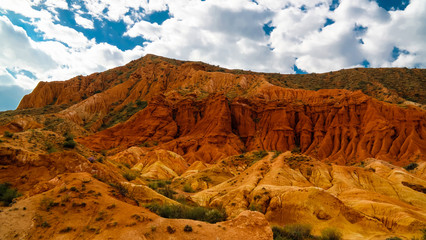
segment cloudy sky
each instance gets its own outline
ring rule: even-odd
[[[65,80],[77,75],[85,75],[125,64],[148,53],[185,60],[197,60],[225,67],[267,72],[294,73],[324,72],[353,67],[393,67],[426,68],[426,0],[231,0],[41,0],[0,0],[0,111],[15,108],[24,94],[28,93],[41,81]]]

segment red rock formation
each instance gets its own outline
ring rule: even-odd
[[[343,164],[351,164],[372,157],[386,160],[402,165],[416,158],[424,159],[426,150],[426,113],[416,108],[405,109],[375,100],[361,93],[342,90],[313,91],[295,90],[273,87],[265,87],[253,98],[236,98],[229,105],[227,98],[221,94],[213,95],[204,100],[198,101],[193,98],[187,98],[181,101],[173,101],[163,97],[153,100],[147,108],[136,115],[127,122],[85,138],[78,141],[96,150],[137,145],[147,141],[157,141],[161,143],[160,147],[168,149],[184,156],[190,163],[196,161],[211,162],[226,156],[238,154],[246,150],[260,149],[286,151],[299,147],[302,152],[320,159],[327,159]]]
[[[426,112],[418,108],[410,107],[406,109],[371,98],[359,91],[353,92],[345,90],[324,90],[314,91],[290,89],[276,86],[266,81],[269,75],[246,72],[234,72],[200,63],[176,61],[148,55],[142,59],[101,74],[93,74],[87,77],[78,77],[65,82],[40,83],[33,93],[23,99],[19,108],[38,107],[48,104],[78,103],[61,112],[61,116],[67,118],[96,132],[110,117],[121,112],[129,104],[141,99],[149,102],[148,107],[134,115],[128,121],[85,138],[80,138],[79,142],[95,150],[116,148],[123,150],[128,147],[142,144],[148,141],[160,143],[161,147],[175,152],[185,157],[191,163],[195,161],[211,162],[223,157],[240,153],[246,150],[260,149],[285,151],[299,148],[302,152],[320,159],[327,159],[343,164],[350,164],[371,157],[387,160],[400,165],[406,164],[409,160],[424,159],[426,151]],[[87,99],[81,100],[87,95]]]

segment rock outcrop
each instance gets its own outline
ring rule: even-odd
[[[412,185],[426,186],[426,182],[414,174],[408,172],[403,169],[382,161],[370,159],[365,167],[358,167],[330,165],[319,162],[302,155],[295,155],[287,152],[277,157],[270,154],[247,169],[234,172],[234,176],[217,185],[199,192],[192,196],[193,200],[202,205],[208,206],[223,207],[230,216],[235,216],[246,209],[250,209],[262,212],[270,223],[279,225],[297,223],[311,224],[317,230],[332,226],[341,229],[346,239],[364,239],[373,235],[385,237],[394,234],[404,235],[414,233],[426,226],[425,196],[421,191],[408,187]],[[219,163],[209,168],[215,169],[219,166],[232,166],[232,162],[237,161],[237,157],[231,157],[224,163]],[[206,174],[206,169],[199,172]]]
[[[286,89],[273,86],[264,86],[254,97],[229,99],[223,94],[212,95],[200,101],[193,97],[178,101],[162,96],[152,100],[148,107],[136,114],[128,121],[90,136],[80,139],[79,142],[95,150],[130,147],[151,141],[158,142],[160,147],[168,149],[181,155],[191,163],[197,161],[209,163],[224,157],[239,154],[247,150],[261,149],[283,151],[297,149],[318,159],[325,159],[341,164],[350,165],[371,157],[385,160],[401,166],[417,159],[424,160],[426,151],[426,112],[415,108],[402,108],[375,100],[361,93],[342,90],[329,90],[313,91]]]
[[[64,82],[40,83],[32,93],[24,97],[19,106],[20,110],[0,113],[0,183],[8,182],[23,195],[12,201],[12,208],[0,207],[0,237],[30,239],[75,238],[88,239],[272,239],[271,225],[310,224],[316,237],[327,227],[337,228],[345,239],[385,239],[389,237],[417,237],[426,226],[426,125],[424,69],[352,69],[322,74],[292,75],[268,74],[226,69],[197,62],[185,62],[148,55],[124,66],[85,77],[79,76]],[[225,221],[214,224],[191,220],[198,219],[209,222],[214,215]],[[164,217],[189,219],[168,219],[157,216],[154,212]]]
[[[295,149],[319,159],[329,160],[341,164],[352,164],[370,157],[378,158],[400,165],[419,159],[424,161],[426,150],[426,112],[421,108],[409,105],[400,106],[376,100],[358,91],[336,90],[322,90],[314,91],[284,88],[283,81],[290,81],[290,76],[277,79],[274,75],[223,69],[198,62],[185,62],[148,55],[122,67],[84,77],[77,77],[64,82],[40,83],[36,89],[22,100],[19,109],[74,103],[57,115],[62,118],[67,118],[95,133],[78,141],[97,151],[117,148],[116,152],[148,142],[157,142],[164,148],[180,154],[191,163],[198,161],[209,163],[225,157],[256,149],[285,151]],[[371,76],[372,83],[386,85],[374,72],[356,69],[349,72],[355,81],[365,81],[364,74]],[[424,74],[423,70],[404,70],[400,72],[416,79]],[[328,74],[317,78],[333,82]],[[315,81],[316,75],[308,75],[309,80]],[[146,109],[141,101],[149,102]],[[335,72],[340,78],[343,73]],[[362,73],[363,77],[355,77]]]

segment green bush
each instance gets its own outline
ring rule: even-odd
[[[342,238],[342,234],[337,230],[333,228],[326,228],[321,231],[321,239],[324,240],[341,240]]]
[[[175,205],[167,204],[161,205],[157,203],[152,203],[145,206],[147,208],[151,211],[165,218],[184,219],[189,219],[207,222],[212,223],[220,222],[221,221],[225,221],[227,217],[226,212],[222,209],[212,209],[198,206],[194,207],[181,205]]]
[[[408,171],[416,169],[418,166],[418,164],[416,163],[411,163],[404,167],[404,169],[406,169]]]
[[[64,228],[59,231],[59,233],[67,233],[73,230],[73,228],[68,226],[69,227]]]
[[[269,152],[263,150],[259,151],[253,152],[253,157],[254,155],[255,159],[259,160],[263,158],[269,154],[267,153]]]
[[[295,147],[291,150],[291,153],[295,154],[300,153],[301,153],[301,151],[300,147],[297,146]]]
[[[184,232],[192,232],[193,230],[191,226],[190,225],[186,225],[184,228]]]
[[[390,238],[386,238],[386,240],[403,240],[401,238],[397,237],[388,237]]]
[[[76,142],[74,140],[74,136],[68,132],[67,131],[64,135],[65,139],[65,143],[64,141],[63,146],[65,148],[71,148],[71,149],[75,148],[76,144]]]
[[[282,152],[280,151],[274,151],[274,156],[273,154],[272,159],[274,159],[279,156]]]
[[[117,190],[118,190],[118,191],[122,196],[126,196],[128,194],[128,190],[127,189],[123,184],[119,183],[115,184],[117,183],[110,183],[110,187],[111,186]]]
[[[150,188],[155,190],[159,188],[163,188],[167,185],[171,184],[171,181],[169,180],[150,180],[152,181],[148,184],[148,188],[149,186]]]
[[[167,231],[169,234],[173,234],[176,230],[176,229],[170,226],[167,226]]]
[[[4,134],[4,136],[8,138],[12,138],[14,135],[15,134],[8,131],[5,131]]]
[[[125,179],[129,181],[135,180],[139,175],[139,173],[135,171],[129,170],[127,171],[126,171],[122,174]]]
[[[57,151],[57,150],[53,144],[51,143],[46,143],[46,150],[48,153],[52,153]]]
[[[65,137],[65,141],[73,140],[74,138],[74,137],[71,133],[67,132],[63,135]]]
[[[426,228],[424,228],[420,230],[422,232],[422,236],[421,240],[426,240]]]
[[[274,240],[280,239],[281,240],[287,240],[285,239],[294,240],[302,240],[312,238],[311,231],[312,227],[310,225],[296,224],[290,224],[292,225],[287,225],[283,227],[275,226],[272,227],[273,234]]]
[[[76,144],[77,143],[73,140],[68,140],[64,142],[63,145],[64,148],[71,148],[71,149],[75,148]]]
[[[193,193],[194,191],[189,183],[187,183],[183,186],[183,190],[184,192]]]
[[[1,183],[0,186],[0,204],[7,206],[9,205],[14,201],[12,200],[18,197],[22,195],[15,189],[11,188],[11,184],[9,183]]]
[[[54,202],[54,200],[50,198],[46,197],[42,198],[39,204],[41,210],[48,211],[52,208],[59,205],[59,203],[58,202]]]
[[[251,166],[257,162],[258,161],[262,159],[269,154],[267,153],[269,152],[262,150],[258,151],[256,151],[251,154],[251,155],[247,160],[248,165]],[[246,156],[242,155],[238,156],[241,158],[241,156],[244,158]]]
[[[252,211],[257,211],[262,213],[262,207],[258,205],[257,204],[252,202],[249,206],[249,210]]]
[[[168,198],[173,199],[174,199],[174,194],[176,194],[176,192],[168,186],[164,187],[166,188],[160,188],[156,190],[159,193]]]
[[[158,189],[158,185],[157,182],[150,182],[149,184],[148,182],[148,187],[154,190]]]
[[[148,183],[148,187],[167,197],[171,199],[174,199],[174,194],[176,194],[176,192],[168,186],[169,184],[170,186],[171,182],[170,180],[153,180],[155,181],[150,180],[152,181]]]

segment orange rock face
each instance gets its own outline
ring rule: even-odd
[[[372,157],[389,161],[402,166],[412,159],[424,159],[426,150],[426,112],[413,108],[405,109],[375,100],[359,92],[351,92],[342,90],[312,91],[286,89],[277,87],[266,87],[257,95],[250,98],[237,98],[231,101],[221,94],[213,95],[204,100],[198,101],[192,97],[179,101],[173,101],[163,97],[153,100],[148,107],[124,123],[79,140],[79,141],[95,150],[128,147],[150,141],[158,141],[161,147],[175,152],[185,157],[191,163],[195,161],[211,162],[226,156],[239,154],[246,150],[262,149],[284,151],[299,147],[301,152],[320,159],[327,159],[340,164],[351,164]]]
[[[22,100],[19,108],[40,107],[49,104],[59,104],[78,102],[60,113],[61,117],[67,118],[96,133],[77,140],[95,151],[117,148],[117,152],[132,146],[155,142],[162,148],[178,153],[191,163],[198,161],[209,163],[224,157],[256,149],[274,150],[283,151],[297,149],[318,159],[325,159],[341,164],[351,164],[372,157],[388,161],[401,166],[413,160],[425,159],[426,147],[426,112],[420,108],[409,106],[405,108],[379,101],[364,94],[360,91],[334,90],[324,90],[314,91],[284,88],[276,86],[267,81],[269,75],[246,72],[242,73],[226,70],[200,63],[177,61],[148,55],[141,60],[134,61],[125,66],[99,74],[93,74],[87,77],[78,77],[65,82],[42,83],[29,95]],[[138,100],[148,101],[148,106],[135,114],[128,120],[99,132],[98,129],[114,116],[126,112],[126,107]]]

